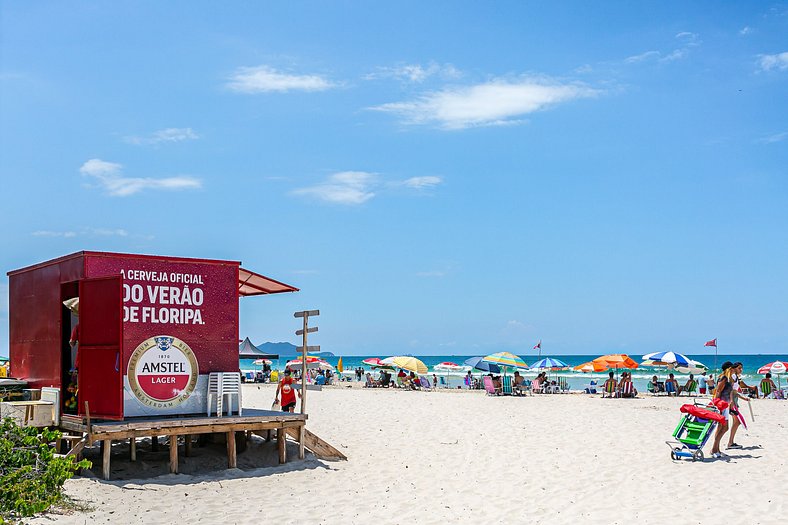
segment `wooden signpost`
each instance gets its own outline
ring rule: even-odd
[[[319,310],[309,310],[294,313],[294,318],[303,318],[303,326],[301,330],[297,330],[295,333],[302,336],[302,345],[300,348],[302,356],[301,413],[306,414],[306,404],[307,390],[306,385],[307,363],[307,352],[316,347],[309,348],[307,341],[307,335],[318,331],[318,327],[308,327],[308,321],[310,316],[319,316]],[[303,428],[300,430],[299,443],[299,458],[304,459],[305,434]]]

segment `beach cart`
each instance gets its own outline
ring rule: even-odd
[[[689,458],[693,461],[701,461],[705,458],[702,450],[709,438],[713,434],[717,424],[726,420],[715,405],[695,404],[683,404],[680,409],[683,415],[673,434],[674,440],[669,440],[665,442],[671,449],[670,455],[672,460],[679,460],[683,458]]]

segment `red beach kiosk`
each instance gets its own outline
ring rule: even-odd
[[[140,416],[173,416],[205,413],[208,376],[210,372],[238,372],[239,297],[299,291],[294,287],[241,268],[239,262],[218,260],[84,251],[9,272],[10,354],[16,375],[27,381],[32,388],[55,387],[61,390],[61,404],[65,404],[67,390],[74,378],[70,370],[75,368],[78,388],[77,414],[83,415],[87,400],[91,417],[98,419],[119,420]],[[66,307],[63,302],[78,297],[78,315]],[[73,337],[78,340],[76,356],[69,341]]]

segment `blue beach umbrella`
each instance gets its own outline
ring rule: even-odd
[[[651,361],[653,365],[659,366],[660,365],[672,365],[678,367],[688,367],[692,362],[692,360],[681,354],[669,351],[665,351],[661,352],[656,352],[644,355],[643,358],[644,361]]]
[[[484,361],[484,357],[480,356],[476,356],[478,357],[473,357],[464,361],[464,364],[485,372],[494,373],[499,373],[502,371],[498,365]]]
[[[568,368],[569,365],[560,360],[547,357],[540,360],[534,363],[529,367],[532,369],[540,369],[544,370],[548,369],[552,370],[557,369],[563,369]]]

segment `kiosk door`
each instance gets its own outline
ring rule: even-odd
[[[78,395],[79,415],[85,415],[85,401],[89,403],[90,417],[109,419],[123,419],[122,343],[123,339],[122,290],[121,277],[82,279],[79,283],[79,342]]]

